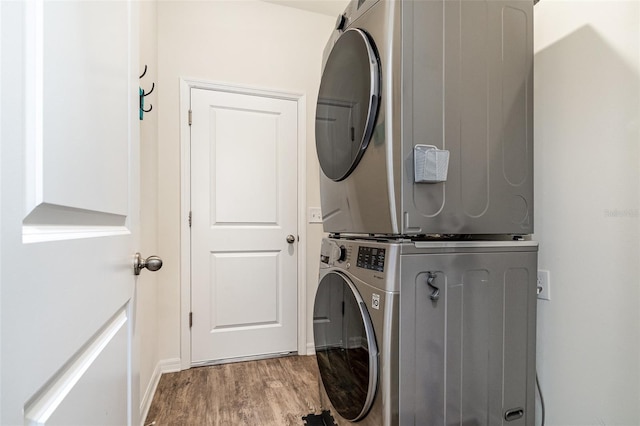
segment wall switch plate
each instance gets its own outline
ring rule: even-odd
[[[322,217],[321,208],[317,207],[310,207],[308,210],[308,219],[309,223],[321,223],[323,222]]]
[[[547,270],[537,270],[537,295],[538,299],[546,300],[550,300],[550,272]]]

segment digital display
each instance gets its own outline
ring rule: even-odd
[[[380,272],[384,272],[385,256],[385,249],[381,248],[376,248],[370,247],[360,246],[358,252],[357,262],[357,266],[363,268]]]

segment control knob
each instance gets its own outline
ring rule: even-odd
[[[342,244],[339,248],[339,255],[337,260],[340,262],[342,262],[346,260],[347,256],[347,250],[345,246],[343,245]]]
[[[336,22],[336,30],[340,31],[344,31],[345,27],[346,27],[347,19],[345,15],[343,14],[341,15],[339,15]]]

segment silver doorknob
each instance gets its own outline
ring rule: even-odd
[[[136,253],[134,260],[134,274],[139,275],[142,269],[146,268],[150,271],[157,271],[162,267],[163,263],[161,258],[157,256],[150,256],[146,259],[142,258],[141,253]]]
[[[294,243],[296,239],[293,235],[289,234],[286,238],[287,243],[292,244]]]

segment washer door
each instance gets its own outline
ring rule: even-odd
[[[349,29],[342,34],[333,47],[326,62],[321,81],[316,110],[316,145],[320,166],[327,177],[335,181],[343,180],[354,170],[367,147],[371,138],[378,110],[380,87],[380,66],[375,47],[367,34],[359,29]]]
[[[350,421],[356,421],[365,417],[372,405],[377,387],[378,373],[378,352],[372,323],[365,304],[358,291],[345,275],[335,272],[330,272],[320,280],[314,304],[314,333],[316,356],[323,384],[334,409],[344,418]]]

